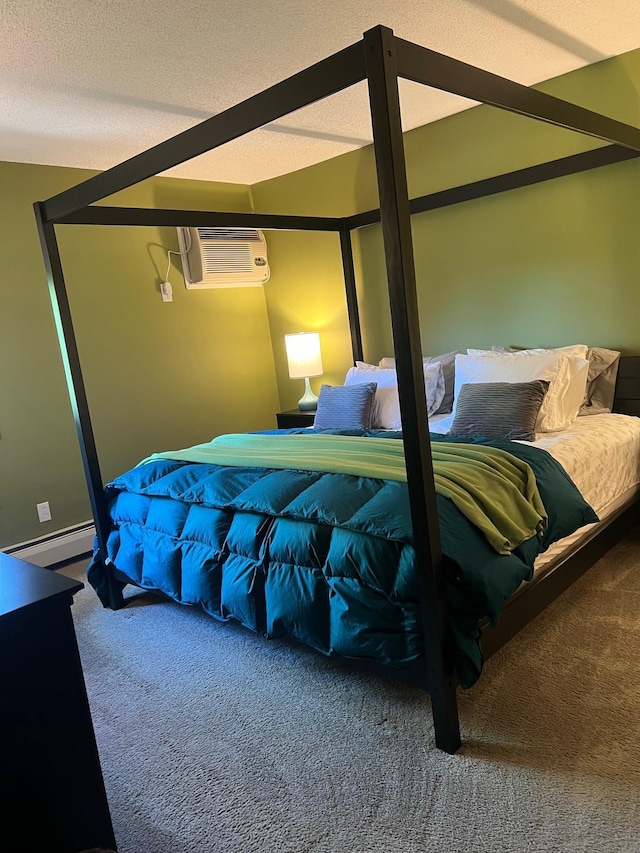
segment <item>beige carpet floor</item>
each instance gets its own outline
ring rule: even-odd
[[[636,530],[605,556],[588,574],[486,664],[484,675],[474,689],[459,692],[463,748],[453,757],[434,748],[428,694],[348,668],[310,651],[257,637],[245,630],[129,587],[130,605],[117,612],[104,610],[89,585],[76,596],[73,611],[104,775],[120,853],[454,853],[511,853],[640,853],[640,530]],[[84,563],[60,571],[81,578]]]

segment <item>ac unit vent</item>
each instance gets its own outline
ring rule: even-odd
[[[270,273],[267,258],[266,241],[261,230],[246,228],[216,228],[201,227],[197,228],[178,228],[178,236],[186,288],[242,287],[263,285],[268,279]]]
[[[258,229],[240,228],[225,228],[201,227],[197,229],[200,235],[201,239],[216,240],[243,241],[248,241],[250,240],[259,241],[263,240],[262,233]]]

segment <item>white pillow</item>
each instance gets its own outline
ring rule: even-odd
[[[562,402],[566,417],[569,424],[573,423],[578,416],[585,399],[589,369],[590,363],[588,359],[575,356],[568,356],[567,379],[568,385],[564,390]]]
[[[361,362],[356,362],[356,367],[351,368],[347,373],[344,384],[351,385],[366,382],[376,382],[377,386],[372,423],[373,427],[398,430],[402,428],[401,424],[396,371],[367,365]],[[424,366],[425,391],[427,402],[427,412],[430,416],[438,409],[444,396],[445,389],[442,365],[438,362]]]
[[[560,352],[566,355],[574,355],[582,358],[586,358],[588,350],[588,345],[570,345],[556,348],[537,348],[518,350],[511,350],[505,351],[497,347],[489,350],[483,349],[475,349],[467,348],[467,355],[486,355],[490,356],[503,355],[541,354],[552,352]]]
[[[423,356],[423,365],[427,365],[435,362],[441,363],[444,379],[444,395],[439,408],[435,410],[434,414],[442,414],[451,412],[453,403],[454,387],[454,378],[455,358],[459,351],[452,351],[447,353],[437,355]],[[395,357],[384,357],[377,365],[382,368],[395,368]]]
[[[397,378],[395,370],[387,369],[380,369],[371,365],[365,365],[361,362],[357,362],[355,367],[350,368],[346,375],[344,385],[346,386],[368,382],[377,382],[377,387],[372,417],[372,428],[400,429],[399,404],[397,393]]]
[[[455,416],[457,399],[462,385],[472,383],[497,382],[525,382],[542,379],[550,382],[549,388],[541,407],[536,424],[536,432],[548,432],[566,429],[576,418],[585,393],[588,361],[575,355],[568,355],[563,351],[530,352],[521,351],[516,353],[495,353],[479,355],[460,355],[456,357],[453,416]]]
[[[425,380],[425,388],[427,403],[427,411],[429,416],[438,411],[444,397],[445,391],[445,384],[443,368],[441,363],[437,361],[423,364],[423,368]]]
[[[402,425],[400,413],[398,389],[396,385],[386,387],[378,388],[376,392],[372,420],[372,428],[378,428],[396,430],[402,430]]]
[[[393,385],[397,385],[396,371],[392,369],[382,369],[372,365],[368,365],[362,362],[356,362],[356,366],[349,369],[346,375],[344,385],[359,384],[363,382],[377,382],[378,387],[388,387]]]

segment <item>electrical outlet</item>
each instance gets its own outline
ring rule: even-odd
[[[39,521],[42,522],[51,521],[51,513],[50,509],[49,502],[43,502],[36,505]]]

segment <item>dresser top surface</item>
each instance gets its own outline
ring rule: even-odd
[[[60,595],[71,597],[75,593],[83,588],[84,584],[59,574],[54,571],[31,564],[7,554],[0,552],[0,617],[20,609]]]

